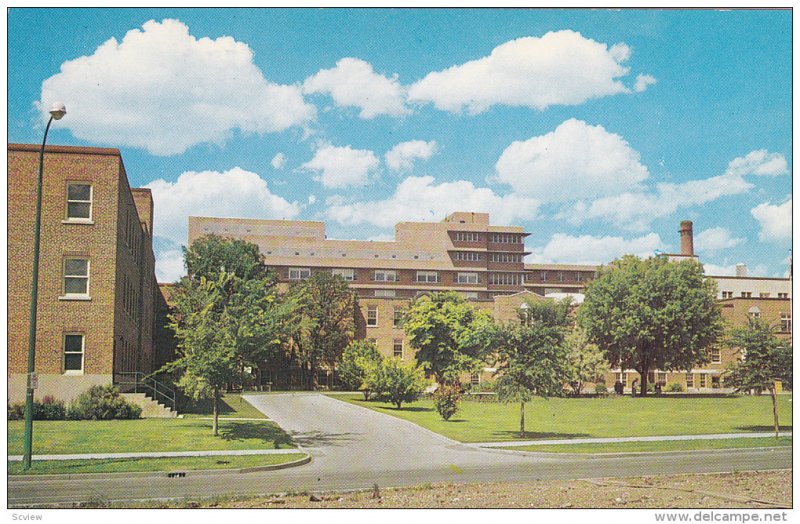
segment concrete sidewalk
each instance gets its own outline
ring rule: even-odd
[[[473,443],[466,444],[473,447],[490,448],[547,445],[563,445],[615,443],[632,442],[673,441],[704,440],[709,440],[743,438],[760,438],[775,437],[774,432],[762,432],[760,433],[703,434],[697,435],[655,436],[629,437],[599,438],[587,438],[538,440]],[[783,437],[792,437],[792,431],[778,433]]]
[[[113,459],[136,458],[162,458],[185,457],[224,456],[260,455],[281,454],[306,453],[301,449],[251,449],[249,450],[218,450],[196,451],[178,451],[111,453],[69,454],[47,455],[35,454],[34,459],[39,461],[46,460],[90,460]],[[22,461],[22,455],[8,455],[8,461]]]

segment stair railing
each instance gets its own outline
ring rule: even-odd
[[[174,390],[165,384],[155,379],[140,372],[116,372],[114,375],[114,384],[119,388],[121,392],[145,393],[150,395],[154,401],[161,402],[169,407],[174,411],[176,410],[176,394]]]

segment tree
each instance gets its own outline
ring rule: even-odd
[[[418,399],[427,386],[424,371],[422,367],[412,362],[406,363],[395,357],[385,358],[378,364],[371,367],[368,372],[366,381],[368,389],[374,392],[375,397],[380,400],[392,402],[399,410],[403,402],[412,402]]]
[[[264,258],[257,245],[241,240],[226,238],[211,234],[198,239],[188,248],[183,247],[184,257],[184,263],[190,278],[196,281],[202,277],[215,282],[221,273],[233,274],[244,280],[264,278],[270,272],[264,264]]]
[[[612,367],[635,369],[641,376],[641,396],[646,396],[648,371],[655,369],[666,371],[690,369],[708,361],[708,351],[722,333],[722,320],[716,298],[716,285],[713,279],[704,277],[702,265],[692,260],[671,263],[661,256],[644,260],[628,255],[599,270],[598,277],[587,286],[584,301],[579,311],[579,320],[590,341],[599,345]]]
[[[341,359],[344,348],[352,341],[355,333],[355,312],[358,306],[356,296],[342,277],[321,272],[313,274],[308,280],[295,284],[287,295],[301,306],[296,310],[298,315],[295,324],[303,327],[296,330],[292,340],[293,349],[304,373],[306,388],[316,389],[318,385],[318,370],[322,363],[333,369]]]
[[[742,360],[729,365],[724,377],[725,383],[735,388],[737,392],[755,390],[759,392],[766,390],[770,392],[772,400],[774,426],[776,439],[779,435],[779,426],[775,383],[776,379],[782,379],[786,369],[783,362],[785,351],[783,341],[775,336],[774,329],[761,319],[749,317],[747,326],[735,328],[731,331],[727,343],[730,347],[739,350]]]
[[[456,384],[461,373],[472,373],[481,368],[483,356],[487,348],[485,341],[477,335],[483,328],[493,322],[490,312],[472,307],[462,296],[454,292],[435,292],[428,295],[423,295],[414,300],[405,313],[403,326],[411,346],[417,350],[416,359],[428,373],[432,373],[439,384]]]
[[[587,383],[597,383],[601,381],[609,370],[608,362],[598,346],[589,342],[585,332],[581,328],[577,327],[566,335],[565,340],[567,355],[567,363],[569,376],[568,382],[575,395],[579,395]]]
[[[367,386],[366,380],[369,371],[376,366],[380,364],[383,358],[374,343],[362,340],[354,340],[344,350],[341,362],[338,367],[339,374],[339,378],[345,387],[363,391],[365,401],[369,399],[371,391]]]
[[[528,309],[520,313],[520,321],[495,328],[494,339],[500,364],[497,373],[500,375],[495,384],[495,390],[499,399],[505,402],[520,402],[520,437],[525,438],[525,419],[524,415],[525,403],[537,396],[545,398],[562,395],[568,375],[566,364],[567,357],[564,345],[565,331],[568,321],[567,315],[569,302],[562,302],[542,301],[538,302],[527,302]]]

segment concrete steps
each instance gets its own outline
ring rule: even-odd
[[[158,402],[142,393],[122,393],[121,395],[126,398],[126,400],[141,407],[142,409],[142,418],[177,418],[178,414],[170,408]]]

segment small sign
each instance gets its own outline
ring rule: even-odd
[[[37,389],[38,387],[38,377],[37,373],[34,372],[29,374],[29,387],[32,389]]]

